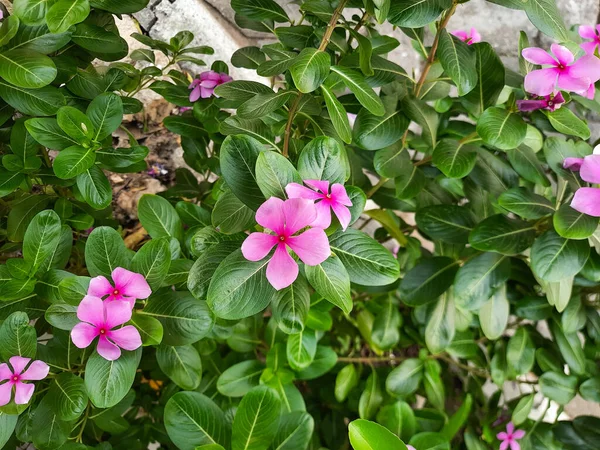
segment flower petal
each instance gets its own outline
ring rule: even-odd
[[[600,183],[600,155],[593,154],[587,156],[583,159],[583,163],[580,168],[580,175],[583,180],[590,183]]]
[[[551,49],[552,53],[555,55],[559,63],[565,66],[567,66],[574,61],[574,56],[571,51],[567,48],[563,46],[556,44],[552,44]]]
[[[517,100],[517,106],[520,111],[525,112],[533,111],[545,108],[548,106],[546,100]]]
[[[584,161],[584,159],[582,158],[568,157],[564,159],[563,164],[563,168],[569,170],[576,171],[580,170],[581,167]]]
[[[506,440],[500,443],[499,450],[507,450],[509,446],[509,442],[510,441]]]
[[[101,336],[98,343],[97,347],[97,351],[100,356],[107,360],[111,361],[115,360],[119,358],[121,354],[120,348],[116,345],[110,342],[105,336]]]
[[[352,206],[352,202],[348,196],[345,187],[341,184],[337,183],[331,186],[331,199],[335,202],[341,203],[343,205],[348,206]]]
[[[511,450],[521,450],[520,444],[516,441],[515,440],[511,440],[510,442],[510,446]]]
[[[34,384],[25,383],[17,382],[15,385],[15,404],[21,405],[29,402],[31,398],[35,388]]]
[[[88,289],[87,295],[95,297],[101,298],[107,295],[111,295],[114,290],[114,288],[107,278],[103,276],[98,276],[91,279]]]
[[[210,98],[213,94],[214,90],[214,88],[210,87],[200,86],[200,97],[204,99],[206,98]]]
[[[466,31],[461,30],[457,30],[450,33],[455,36],[460,39],[460,40],[465,41],[468,39],[468,35]]]
[[[141,337],[139,332],[133,325],[129,325],[115,330],[110,331],[107,336],[111,341],[120,347],[126,350],[132,351],[138,348],[142,345]]]
[[[525,435],[525,431],[520,429],[513,432],[513,439],[522,439]]]
[[[329,181],[325,180],[314,180],[310,179],[312,180],[304,180],[304,183],[311,187],[312,188],[320,191],[324,194],[328,194],[329,192]]]
[[[499,432],[496,436],[498,440],[504,440],[508,439],[508,434],[505,432]]]
[[[572,77],[579,78],[586,78],[590,80],[590,82],[594,83],[600,79],[600,59],[593,55],[588,54],[582,57],[576,61],[573,65],[569,67],[569,73]]]
[[[587,25],[583,25],[579,27],[579,36],[585,39],[595,39],[597,35],[596,36],[596,31],[594,27],[592,26]]]
[[[190,102],[195,102],[200,98],[201,94],[201,89],[200,85],[197,85],[191,92],[189,98]]]
[[[312,228],[297,236],[291,237],[287,240],[288,246],[295,252],[304,263],[310,266],[318,265],[327,259],[331,253],[327,236],[323,230],[319,228]]]
[[[513,423],[511,422],[510,421],[507,425],[507,434],[511,436],[514,431],[514,427],[515,428]]]
[[[119,291],[121,295],[138,299],[145,299],[149,297],[152,291],[145,278],[142,274],[136,273],[120,267],[114,269],[111,275],[115,284],[115,288]]]
[[[600,217],[600,189],[596,188],[584,187],[576,191],[570,206],[580,212],[596,217]]]
[[[268,264],[266,274],[267,278],[270,283],[276,290],[280,290],[292,284],[297,278],[299,270],[297,263],[289,254],[285,245],[278,245],[273,257]]]
[[[476,43],[481,42],[481,36],[478,31],[475,28],[471,28],[471,43]]]
[[[522,56],[528,61],[535,64],[544,65],[557,65],[556,61],[549,53],[544,50],[540,48],[534,47],[529,47],[522,50]]]
[[[351,214],[348,208],[338,203],[333,203],[332,208],[338,219],[343,230],[345,231],[350,223],[351,219]]]
[[[586,54],[591,55],[593,55],[598,45],[598,42],[594,41],[590,41],[592,42],[585,42],[580,45],[580,47],[584,50]]]
[[[49,370],[49,366],[44,362],[40,360],[34,360],[30,365],[26,371],[22,373],[20,378],[24,380],[41,380],[47,377]]]
[[[591,83],[589,78],[577,78],[569,74],[561,73],[558,77],[558,87],[564,90],[576,92],[581,92],[588,91],[589,87]]]
[[[31,358],[27,358],[19,356],[14,356],[9,359],[9,362],[13,369],[13,374],[17,374],[18,375],[22,374],[22,373],[27,365],[31,360]]]
[[[119,325],[121,325],[127,322],[131,319],[132,313],[132,309],[128,302],[122,301],[114,301],[116,302],[105,303],[105,312],[106,316],[105,323],[106,326],[109,330]]]
[[[6,363],[2,363],[1,365],[0,363],[0,381],[8,380],[9,379],[13,376],[13,372],[8,366]]]
[[[285,200],[283,206],[283,210],[285,218],[285,232],[287,236],[293,235],[296,232],[312,223],[317,218],[317,212],[315,206],[312,201],[296,198]]]
[[[87,294],[80,303],[77,309],[77,316],[79,320],[95,325],[100,325],[104,323],[105,316],[104,305],[102,299]]]
[[[283,208],[284,201],[275,197],[271,197],[258,208],[255,218],[258,223],[263,227],[273,231],[278,234],[282,234],[284,229],[285,219]]]
[[[543,69],[535,70],[527,74],[525,78],[524,85],[526,91],[536,95],[543,96],[551,94],[555,89],[556,79],[557,81],[558,70],[553,68]]]
[[[326,229],[331,225],[331,202],[323,200],[314,204],[317,212],[317,217],[310,225],[317,228]]]
[[[249,235],[244,241],[241,247],[242,254],[247,259],[251,261],[259,261],[266,257],[274,246],[279,242],[278,236],[265,233],[255,232]]]
[[[9,382],[5,383],[0,385],[0,406],[3,406],[9,403],[11,399],[12,392],[12,388],[13,384]]]
[[[289,183],[285,188],[287,194],[289,198],[302,198],[310,200],[318,200],[324,196],[308,188],[297,183]]]
[[[84,322],[80,322],[72,329],[71,334],[71,338],[75,346],[79,348],[85,348],[89,346],[95,337],[99,335],[98,329],[94,326]]]

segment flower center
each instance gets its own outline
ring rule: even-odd
[[[104,335],[106,334],[106,329],[104,328],[102,328],[99,330],[99,334]]]
[[[284,235],[283,235],[279,236],[280,243],[281,242],[285,242],[286,238]]]
[[[14,375],[12,378],[13,383],[14,382],[18,382],[19,381],[19,377],[18,375]]]
[[[118,289],[114,289],[113,293],[111,293],[115,296],[119,295],[119,293],[120,293]]]
[[[554,102],[552,101],[548,101],[548,106],[553,106]]]
[[[326,198],[329,199],[331,199],[331,194],[326,194]]]
[[[565,70],[565,66],[563,64],[559,64],[558,67],[560,70]]]

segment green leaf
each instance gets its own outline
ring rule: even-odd
[[[407,440],[413,435],[416,429],[416,422],[413,411],[409,404],[401,400],[399,400],[391,404],[381,407],[377,416],[377,422],[384,426],[402,439]]]
[[[441,14],[444,9],[450,7],[450,2],[446,0],[395,0],[391,2],[388,20],[393,24],[397,26],[411,28],[419,28],[424,26],[435,20]]]
[[[352,143],[352,133],[346,109],[331,90],[322,84],[321,89],[326,105],[329,116],[337,133],[344,142],[348,144]]]
[[[148,4],[150,0],[128,0],[127,2],[123,2],[119,0],[91,0],[90,5],[96,8],[110,12],[114,14],[128,14],[140,11],[145,8]]]
[[[216,386],[218,391],[223,395],[230,397],[243,397],[253,388],[259,385],[260,378],[265,368],[263,363],[257,360],[250,360],[235,364],[227,368],[218,378]]]
[[[336,377],[335,383],[334,394],[337,401],[341,403],[345,401],[351,391],[358,385],[359,379],[359,375],[354,364],[348,364],[341,369],[338,373]]]
[[[298,90],[303,93],[309,93],[314,91],[321,86],[329,74],[330,70],[330,64],[331,60],[329,54],[323,51],[308,47],[302,50],[298,57],[295,58],[294,62],[289,71]]]
[[[314,331],[310,329],[304,329],[302,332],[290,335],[287,341],[286,352],[288,363],[293,370],[300,371],[306,369],[312,362],[315,356],[317,340]]]
[[[586,371],[586,363],[585,356],[581,342],[577,333],[565,333],[557,322],[551,321],[550,326],[551,332],[563,358],[573,373],[580,375],[584,374]]]
[[[31,424],[33,445],[37,448],[55,449],[64,445],[68,439],[71,428],[71,423],[59,420],[50,403],[50,400],[46,395],[38,405],[33,414],[33,418]]]
[[[12,15],[4,19],[0,28],[0,45],[4,46],[17,34],[19,27],[20,21],[18,16]]]
[[[369,419],[373,417],[383,402],[384,397],[381,388],[378,374],[374,368],[367,379],[365,389],[362,393],[359,400],[359,416],[363,419]]]
[[[485,336],[491,340],[496,340],[502,335],[507,325],[508,321],[510,306],[506,294],[506,288],[504,284],[502,287],[498,288],[491,298],[482,305],[479,311],[479,317],[480,325]]]
[[[337,74],[349,90],[354,94],[361,105],[374,115],[381,116],[385,114],[385,109],[381,100],[373,90],[366,82],[363,75],[355,70],[340,66],[331,66],[331,71]]]
[[[259,94],[248,100],[238,107],[236,112],[239,117],[250,119],[267,116],[285,105],[290,99],[295,97],[297,93],[290,91],[281,90],[276,93]]]
[[[545,186],[549,186],[550,183],[539,159],[534,151],[522,144],[518,149],[506,151],[509,160],[512,166],[519,175],[528,181]]]
[[[397,305],[388,298],[384,302],[381,309],[378,314],[377,314],[373,323],[371,338],[374,344],[380,349],[385,350],[393,348],[400,341],[400,328],[402,324],[402,317],[399,312]]]
[[[349,176],[347,168],[348,164],[348,157],[344,147],[336,140],[330,137],[320,136],[310,141],[303,149],[299,157],[297,166],[301,179],[329,180],[330,184],[337,183],[343,184]]]
[[[257,69],[261,64],[265,62],[266,58],[263,52],[257,47],[251,46],[247,46],[239,49],[234,52],[231,58],[231,62],[233,66],[240,68],[252,69],[253,70]]]
[[[266,278],[266,268],[269,258],[255,262],[249,261],[242,255],[241,250],[237,250],[225,258],[218,267],[213,276],[207,294],[207,300],[208,304],[217,317],[225,319],[239,319],[251,316],[265,309],[273,298],[275,291]]]
[[[350,293],[350,277],[344,265],[337,256],[331,256],[321,264],[314,266],[305,266],[306,275],[309,282],[317,292],[321,296],[341,309],[344,313],[348,314],[352,309],[352,301]]]
[[[267,386],[259,386],[254,388],[244,396],[238,407],[233,423],[232,432],[232,450],[266,450],[274,439],[278,429],[280,418],[280,400],[276,392]]]
[[[0,446],[4,447],[13,434],[13,432],[17,424],[17,420],[19,419],[19,415],[10,415],[0,411]]]
[[[520,116],[505,109],[498,107],[490,107],[480,117],[477,123],[477,132],[485,143],[501,150],[510,150],[516,148],[524,141],[527,130],[526,124]]]
[[[28,226],[24,236],[23,245],[23,257],[31,266],[32,273],[34,273],[54,251],[60,239],[61,231],[61,224],[60,219],[54,211],[47,210],[37,214]]]
[[[281,154],[271,151],[264,151],[259,154],[256,163],[255,171],[256,173],[256,181],[265,198],[278,197],[283,199],[287,198],[285,188],[288,184],[293,182],[302,184],[302,179],[290,161]]]
[[[212,213],[212,225],[221,232],[227,234],[237,233],[245,230],[251,227],[255,222],[255,212],[243,203],[229,190],[219,196]]]
[[[65,106],[60,108],[57,114],[57,122],[60,128],[71,138],[80,144],[89,144],[90,140],[94,138],[95,134],[94,126],[88,117],[76,108],[69,106]]]
[[[513,411],[512,416],[512,421],[516,427],[518,426],[526,421],[532,408],[534,400],[535,395],[528,395],[520,398],[519,402],[518,402]]]
[[[349,428],[349,436],[350,442],[355,450],[406,450],[407,448],[399,438],[383,426],[371,421],[359,419],[350,423]]]
[[[85,388],[83,379],[70,373],[65,372],[57,375],[51,385],[47,396],[50,404],[57,417],[61,420],[68,421],[74,420],[81,416],[88,405],[88,395]]]
[[[106,360],[96,352],[91,355],[87,362],[85,370],[85,387],[92,403],[98,408],[109,408],[119,403],[128,392],[131,389],[141,357],[142,351],[139,349],[132,352],[123,351],[121,356],[118,360],[110,361]]]
[[[544,197],[534,193],[526,188],[521,187],[519,188],[512,188],[501,194],[498,198],[498,204],[509,211],[514,213],[526,219],[538,219],[553,213],[554,208],[551,202]]]
[[[595,402],[600,402],[600,377],[595,377],[587,380],[582,383],[579,387],[579,393],[585,400]]]
[[[119,128],[123,119],[123,104],[120,96],[109,92],[100,95],[93,100],[88,107],[86,113],[96,131],[92,140],[100,141],[111,135],[115,131]]]
[[[72,41],[82,48],[88,51],[100,59],[106,61],[116,61],[126,56],[128,51],[128,46],[126,41],[117,34],[110,32],[99,26],[86,23],[79,23],[72,35]]]
[[[210,281],[219,264],[230,254],[235,250],[239,249],[241,243],[234,241],[219,241],[213,245],[202,249],[200,256],[196,261],[190,270],[187,283],[190,291],[197,299],[204,299],[208,291]],[[211,227],[207,229],[213,230]],[[220,237],[225,235],[217,235]]]
[[[85,148],[78,145],[74,145],[59,152],[53,163],[53,169],[57,177],[61,179],[68,179],[73,178],[88,171],[94,164],[96,159],[96,154],[92,147]]]
[[[26,313],[17,311],[13,313],[5,319],[0,327],[0,339],[2,343],[2,347],[0,347],[0,356],[6,361],[13,356],[20,356],[28,358],[34,358],[36,354],[37,338],[37,334],[34,328],[29,325],[29,319]]]
[[[310,306],[310,291],[309,286],[304,277],[300,275],[295,282],[288,287],[276,292],[272,300],[271,306],[273,317],[281,330],[288,334],[294,334],[302,331],[307,320]],[[308,277],[308,265],[305,268]]]
[[[52,118],[34,118],[26,121],[25,124],[27,130],[33,137],[36,141],[48,148],[58,150],[62,150],[66,148],[77,144],[77,142],[66,134],[59,126],[57,120]]]
[[[556,5],[555,0],[531,0],[527,2],[522,3],[529,19],[538,29],[547,35],[560,41],[568,41],[569,37],[561,15]]]
[[[232,0],[231,5],[232,9],[241,16],[258,21],[271,20],[278,22],[289,22],[289,19],[282,7],[272,0]]]
[[[470,92],[475,88],[478,78],[478,74],[476,70],[476,58],[475,53],[468,44],[451,35],[443,28],[440,34],[438,51],[438,55],[443,68],[446,73],[457,86],[459,96],[463,96]]]
[[[57,72],[55,65],[49,57],[32,51],[17,49],[0,53],[0,76],[10,83],[18,87],[25,88],[40,88],[48,85],[55,79]]]
[[[457,262],[447,257],[434,257],[423,260],[406,273],[400,284],[399,290],[401,301],[410,306],[418,306],[433,302],[451,286],[458,268]]]
[[[112,188],[109,181],[102,171],[98,166],[92,165],[89,169],[78,175],[76,179],[78,189],[87,203],[95,209],[104,209],[112,202]]]
[[[574,275],[578,273],[584,265],[589,255],[590,248],[586,241],[578,241],[565,239],[553,231],[549,231],[536,239],[531,249],[531,267],[535,275],[541,279],[548,282],[556,282]]]
[[[134,312],[130,321],[138,330],[142,339],[142,346],[154,346],[158,345],[162,342],[164,330],[161,322],[156,318]]]
[[[258,157],[263,147],[258,141],[251,137],[244,135],[237,135],[235,136],[229,136],[224,140],[220,150],[220,166],[224,180],[236,196],[245,204],[255,211],[266,200],[257,183],[255,170]]]
[[[444,411],[446,398],[444,385],[442,381],[441,374],[442,369],[438,361],[429,359],[424,361],[424,386],[427,398],[430,404],[440,411]]]
[[[153,238],[167,237],[176,239],[180,242],[183,238],[183,226],[179,217],[175,209],[168,200],[162,197],[151,194],[144,194],[140,199],[138,205],[138,217],[143,226]]]
[[[520,253],[529,247],[533,242],[535,235],[535,230],[534,226],[522,221],[515,219],[511,219],[502,215],[495,215],[487,218],[475,226],[469,236],[469,242],[473,248],[483,251],[492,251],[509,255]]]
[[[164,238],[158,238],[144,244],[137,252],[132,259],[131,264],[132,271],[143,275],[153,291],[158,290],[161,286],[168,273],[171,262],[171,253],[168,239]]]
[[[586,140],[590,137],[591,133],[587,124],[576,116],[572,111],[567,108],[560,108],[552,112],[546,114],[552,126],[559,132],[568,135],[576,136]]]
[[[104,226],[95,228],[89,236],[86,242],[85,260],[88,271],[92,277],[102,275],[106,277],[110,277],[113,270],[119,267],[128,267],[131,257],[121,237],[115,229],[109,227]]]
[[[510,366],[514,371],[516,375],[521,375],[527,373],[532,369],[535,362],[535,346],[526,328],[520,327],[509,340],[507,348],[507,360]]]
[[[543,395],[561,405],[564,405],[568,403],[575,397],[577,390],[577,385],[578,381],[576,376],[569,376],[562,373],[552,372],[546,372],[541,375],[539,379],[540,388]]]
[[[186,291],[177,291],[164,290],[157,294],[153,294],[149,299],[145,308],[137,314],[158,319],[162,324],[164,333],[162,342],[167,345],[180,346],[195,343],[207,335],[212,329],[214,322],[214,318],[205,301],[198,300]]]
[[[364,149],[369,150],[378,150],[389,146],[401,139],[408,126],[409,121],[405,115],[400,111],[391,111],[383,115],[374,115],[365,109],[361,109],[357,116],[353,129],[353,140],[355,144]]]
[[[457,305],[462,309],[469,311],[476,311],[490,298],[494,290],[502,284],[509,278],[511,268],[509,259],[505,256],[494,253],[484,253],[467,261],[457,272],[454,284],[454,297]]]
[[[505,85],[505,69],[503,63],[489,43],[484,42],[474,43],[470,46],[475,52],[477,83],[474,89],[464,97],[463,102],[469,111],[474,115],[479,116],[488,108],[495,105]]]
[[[447,176],[451,178],[462,178],[469,174],[474,167],[477,159],[477,147],[454,140],[446,139],[442,139],[436,146],[433,152],[432,159],[434,164]]]
[[[47,322],[57,329],[68,331],[72,330],[75,325],[81,321],[76,316],[77,306],[61,303],[57,303],[49,306],[45,313],[45,318]]]
[[[13,3],[13,13],[21,19],[25,24],[36,24],[43,21],[47,11],[51,4],[48,0],[15,0]]]
[[[553,216],[553,224],[556,231],[559,235],[565,238],[578,240],[585,239],[593,235],[597,228],[599,223],[599,219],[585,214],[575,210],[565,203],[559,209]]]
[[[459,431],[464,425],[469,417],[472,407],[473,399],[471,394],[466,394],[464,400],[458,409],[450,418],[441,431],[442,435],[448,440],[452,440],[456,436]]]
[[[427,324],[425,331],[425,339],[428,349],[434,354],[443,352],[451,343],[454,338],[455,330],[455,317],[454,300],[451,293],[446,292],[438,299]]]
[[[423,377],[423,362],[420,360],[415,358],[411,358],[404,361],[390,372],[386,380],[386,389],[391,394],[400,397],[406,397],[412,394],[418,389]]]
[[[418,210],[415,218],[418,228],[433,239],[438,239],[450,243],[467,243],[469,234],[475,224],[475,218],[468,208],[452,205],[432,205]]]
[[[310,414],[303,411],[292,411],[294,412],[282,415],[279,426],[271,447],[274,450],[295,450],[308,448],[314,429],[314,421]]]
[[[157,361],[160,368],[176,385],[185,390],[194,390],[199,386],[202,375],[202,362],[197,350],[192,345],[176,346],[170,346],[162,344],[158,348],[156,354]]]
[[[215,87],[215,94],[225,99],[243,102],[248,100],[254,97],[258,94],[269,94],[273,93],[272,89],[265,85],[254,81],[239,80],[235,80]]]
[[[48,27],[52,33],[61,33],[67,31],[71,26],[81,22],[86,19],[90,12],[89,0],[60,0],[52,5],[46,14],[46,20]]]
[[[59,108],[65,105],[65,98],[60,90],[54,87],[48,86],[38,89],[28,89],[16,86],[6,82],[0,79],[0,97],[10,105],[24,114],[35,116],[50,116],[56,114]]]
[[[331,236],[330,243],[331,248],[335,255],[339,257],[349,274],[352,282],[368,286],[382,286],[390,284],[397,280],[399,276],[399,268],[398,263],[391,253],[380,244],[359,230],[352,229],[348,229],[344,232],[338,232]]]
[[[219,444],[228,449],[231,435],[231,427],[223,412],[211,399],[197,392],[179,392],[172,396],[165,405],[164,418],[165,427],[169,437],[180,450],[194,450],[199,446],[214,444]]]
[[[429,147],[433,148],[436,146],[439,123],[440,119],[438,113],[424,101],[411,96],[406,96],[401,102],[401,107],[403,111],[408,117],[410,119],[422,127],[421,138],[426,142]]]

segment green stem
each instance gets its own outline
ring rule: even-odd
[[[367,193],[367,198],[371,198],[388,180],[389,182],[389,178],[383,177],[382,177],[377,184],[372,187]]]

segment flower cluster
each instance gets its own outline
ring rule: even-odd
[[[584,181],[595,184],[600,182],[600,145],[595,147],[592,155],[589,155],[583,158],[576,158],[572,157],[566,158],[563,162],[563,168],[575,171],[579,171],[581,177]],[[600,188],[588,187],[582,187],[577,190],[571,203],[571,207],[580,212],[596,217],[600,217]]]
[[[97,351],[104,358],[111,361],[119,358],[121,354],[121,349],[132,351],[142,346],[141,337],[138,330],[132,325],[122,326],[130,320],[136,299],[144,299],[150,296],[151,290],[144,277],[140,274],[118,267],[112,272],[111,277],[114,282],[114,287],[103,275],[91,279],[87,294],[80,303],[77,310],[77,316],[80,321],[73,329],[70,337],[77,348],[86,348],[98,337]]]
[[[256,214],[256,222],[267,230],[263,232],[254,232],[247,237],[242,246],[242,252],[245,258],[251,261],[259,261],[266,257],[275,246],[275,251],[268,264],[266,274],[268,280],[275,289],[279,290],[289,286],[296,280],[299,270],[298,265],[289,253],[288,248],[292,250],[304,264],[311,266],[320,264],[330,256],[329,242],[324,230],[331,225],[331,209],[334,212],[344,230],[349,226],[351,214],[348,208],[352,203],[343,185],[336,183],[330,187],[328,181],[314,180],[305,180],[304,183],[312,189],[293,182],[286,186],[288,201],[272,197],[262,204]],[[305,227],[311,227],[304,231]]]
[[[497,434],[497,438],[501,441],[499,448],[499,450],[506,450],[510,448],[510,450],[521,450],[520,444],[516,440],[522,439],[525,435],[525,430],[516,430],[514,425],[511,421],[507,426],[506,432],[501,432]]]
[[[189,87],[191,91],[189,99],[192,103],[202,98],[209,98],[214,95],[214,88],[220,85],[233,80],[232,77],[224,73],[219,73],[211,70],[203,72],[193,80]]]
[[[9,359],[10,366],[6,363],[0,364],[0,395],[0,406],[4,406],[10,402],[12,396],[13,386],[15,391],[14,398],[15,404],[21,405],[26,404],[30,401],[34,391],[34,385],[30,383],[26,383],[23,381],[38,381],[46,378],[49,372],[49,367],[44,361],[36,360],[30,363],[31,359],[19,356],[14,356]]]

